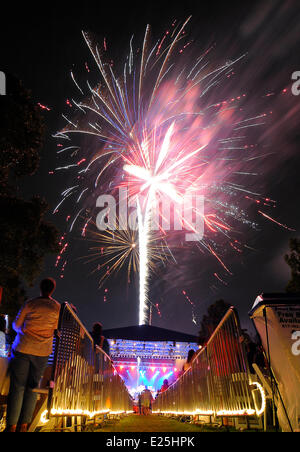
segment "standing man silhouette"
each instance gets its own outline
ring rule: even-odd
[[[6,432],[13,432],[17,431],[26,432],[32,417],[36,403],[37,395],[33,390],[37,387],[47,365],[48,359],[52,351],[53,336],[54,332],[58,325],[58,321],[60,309],[60,304],[51,297],[57,284],[53,278],[47,278],[41,281],[40,288],[40,297],[27,301],[23,307],[19,312],[13,324],[13,328],[18,333],[12,346],[12,354],[10,364],[10,388],[8,396]]]

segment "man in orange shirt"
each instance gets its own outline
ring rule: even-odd
[[[37,387],[47,365],[48,359],[52,351],[53,335],[56,328],[57,330],[60,307],[60,304],[51,297],[55,289],[56,285],[55,280],[51,278],[47,278],[40,283],[41,296],[28,301],[20,311],[17,316],[13,324],[13,328],[18,333],[12,346],[12,355],[10,363],[10,388],[8,397],[7,412],[7,424],[6,431],[15,432],[19,425],[19,431],[25,432],[29,423],[31,422],[36,402],[36,393],[32,391]]]

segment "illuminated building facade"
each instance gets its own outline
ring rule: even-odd
[[[154,396],[161,387],[166,378],[170,384],[176,380],[180,374],[190,349],[198,350],[197,337],[183,333],[147,325],[136,326],[114,329],[104,331],[104,335],[108,340],[110,348],[110,355],[118,371],[133,397],[137,397],[138,393],[146,386],[151,390]]]

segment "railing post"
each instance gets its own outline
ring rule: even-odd
[[[51,413],[51,409],[53,393],[55,381],[56,369],[58,358],[59,345],[60,337],[61,324],[62,322],[63,314],[66,304],[67,303],[63,303],[61,306],[59,316],[58,325],[57,329],[54,334],[55,340],[55,348],[51,374],[49,385],[49,389],[47,405],[47,417],[49,418]]]

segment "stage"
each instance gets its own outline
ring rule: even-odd
[[[163,384],[164,380],[168,380],[169,385],[173,383],[180,375],[190,349],[198,350],[197,337],[183,333],[147,325],[145,325],[107,330],[103,332],[109,343],[110,349],[110,355],[118,372],[124,380],[127,387],[132,396],[137,399],[139,393],[147,386],[151,391],[154,397]]]

